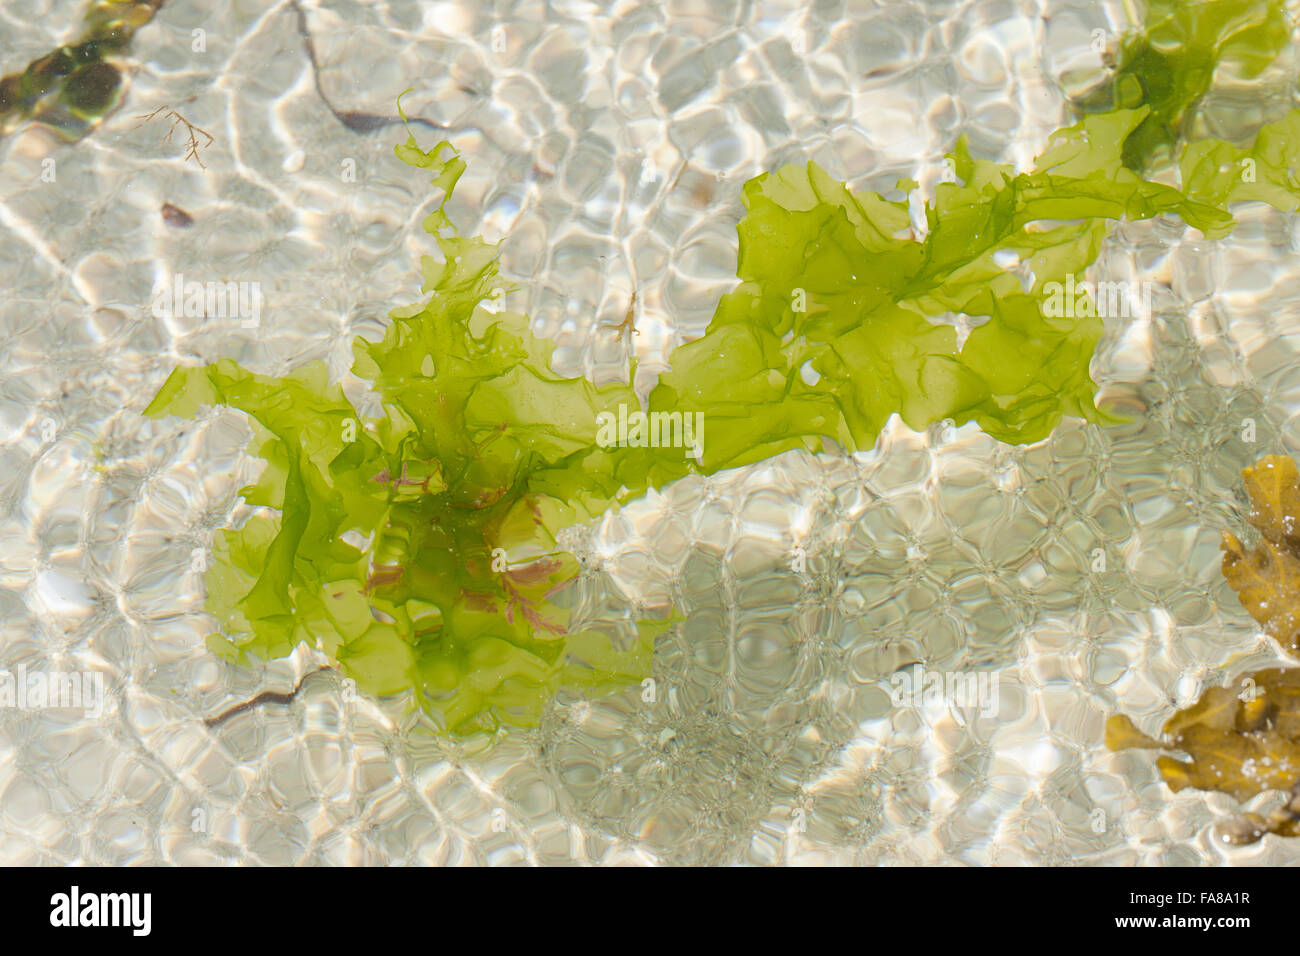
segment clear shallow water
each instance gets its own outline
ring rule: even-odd
[[[102,672],[107,696],[102,716],[0,709],[0,858],[7,862],[208,863],[674,862],[1279,863],[1296,857],[1294,841],[1224,850],[1210,827],[1237,807],[1223,795],[1169,794],[1148,755],[1102,749],[1104,717],[1121,709],[1149,730],[1212,683],[1279,660],[1218,573],[1220,529],[1243,526],[1238,471],[1263,453],[1298,448],[1296,232],[1293,216],[1245,207],[1229,240],[1199,243],[1172,221],[1119,226],[1095,267],[1109,278],[1154,281],[1151,317],[1110,320],[1094,369],[1104,395],[1132,420],[1103,430],[1067,421],[1047,442],[1002,446],[972,429],[887,430],[875,452],[847,460],[793,455],[711,479],[689,479],[572,535],[589,568],[580,596],[587,620],[625,620],[633,607],[675,603],[688,617],[656,650],[654,702],[637,690],[599,701],[558,700],[539,729],[495,743],[444,741],[401,701],[350,700],[332,672],[308,677],[293,705],[257,707],[211,729],[204,720],[265,690],[290,691],[318,663],[305,653],[255,672],[229,668],[204,650],[203,579],[195,564],[216,529],[245,515],[235,492],[256,473],[241,415],[218,410],[199,422],[145,421],[138,413],[174,365],[230,357],[265,373],[321,358],[360,397],[348,371],[351,337],[380,328],[390,308],[416,300],[428,194],[423,179],[391,156],[400,125],[356,132],[335,114],[389,115],[400,91],[409,114],[443,126],[470,166],[451,212],[463,231],[501,239],[516,306],[559,342],[560,370],[606,380],[623,366],[626,344],[596,326],[620,322],[635,287],[646,385],[673,344],[702,330],[734,272],[740,185],[756,172],[811,158],[858,187],[888,189],[902,175],[933,182],[943,153],[964,129],[977,155],[1025,164],[1067,117],[1061,83],[1097,63],[1090,32],[1125,22],[1111,6],[1011,3],[520,5],[489,15],[472,4],[230,4],[217,11],[175,0],[135,37],[126,104],[75,147],[30,126],[0,143],[0,668]],[[152,314],[153,283],[176,272],[205,281],[258,281],[265,301],[259,326]],[[893,705],[888,676],[919,660],[928,670],[991,675],[997,708]],[[6,2],[2,72],[12,72],[67,38],[81,16],[79,5]],[[142,117],[166,103],[214,136],[200,167]],[[1218,135],[1260,119],[1261,90],[1225,90],[1207,105],[1205,123]],[[1263,89],[1294,88],[1295,64],[1283,62]],[[164,202],[186,210],[194,224],[177,229],[160,214]],[[793,546],[806,553],[806,572],[789,571]]]

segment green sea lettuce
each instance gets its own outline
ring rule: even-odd
[[[364,418],[319,363],[278,378],[257,375],[228,360],[172,372],[145,414],[195,416],[204,405],[242,409],[255,425],[251,452],[267,462],[257,482],[240,492],[255,511],[242,527],[220,532],[207,578],[208,608],[222,626],[208,644],[232,660],[281,657],[303,642],[321,650],[369,694],[414,693],[419,704],[453,734],[535,724],[550,698],[562,690],[596,694],[630,686],[649,676],[654,637],[677,618],[670,614],[596,632],[570,627],[580,563],[557,543],[558,531],[676,479],[757,462],[790,449],[868,450],[892,414],[918,430],[940,421],[973,422],[996,439],[1020,443],[1041,440],[1067,415],[1101,423],[1088,366],[1103,326],[1093,309],[1069,317],[1045,308],[1048,283],[1085,270],[1096,258],[1110,220],[1176,215],[1208,237],[1224,236],[1234,225],[1219,192],[1205,187],[1193,195],[1142,178],[1124,164],[1123,143],[1150,115],[1146,106],[1093,116],[1057,133],[1029,171],[973,158],[961,139],[948,157],[954,181],[940,184],[917,233],[906,200],[853,192],[815,164],[785,167],[745,184],[737,287],[722,298],[706,334],[677,348],[644,406],[630,385],[558,376],[551,368],[552,343],[532,335],[527,317],[501,308],[496,245],[456,234],[445,208],[466,165],[448,142],[423,151],[413,136],[395,149],[399,160],[429,172],[443,199],[423,223],[440,253],[421,260],[425,301],[394,311],[381,339],[355,341],[353,371],[372,388],[383,414]],[[609,422],[636,416],[705,423],[699,444],[648,441],[635,427],[611,440]],[[963,338],[954,323],[961,315],[973,326]]]
[[[737,288],[724,296],[705,336],[676,350],[649,402],[654,409],[702,410],[713,425],[702,463],[706,471],[758,461],[789,448],[820,450],[827,439],[850,452],[871,448],[888,418],[896,413],[914,430],[948,418],[958,425],[972,420],[998,440],[1029,443],[1047,436],[1066,414],[1098,423],[1107,417],[1093,405],[1095,388],[1087,367],[1103,328],[1097,316],[1055,317],[1044,314],[1045,285],[1082,271],[1095,260],[1110,220],[1176,215],[1212,239],[1227,234],[1234,221],[1223,208],[1188,198],[1170,186],[1144,180],[1122,165],[1121,145],[1149,112],[1144,108],[1088,117],[1057,134],[1029,172],[971,157],[963,138],[947,157],[960,182],[942,182],[927,209],[925,237],[910,236],[907,203],[872,194],[856,196],[817,165],[788,166],[745,185]],[[961,344],[952,315],[983,320]]]
[[[1122,152],[1125,167],[1140,172],[1173,149],[1184,135],[1187,118],[1210,90],[1221,67],[1247,79],[1261,74],[1277,57],[1290,41],[1291,25],[1284,0],[1147,0],[1142,25],[1122,40],[1112,77],[1078,105],[1087,112],[1144,107],[1150,111],[1124,138]]]
[[[1189,143],[1180,154],[1179,163],[1183,192],[1199,201],[1226,208],[1229,204],[1250,201],[1264,202],[1282,211],[1292,212],[1300,207],[1300,181],[1295,173],[1300,161],[1300,110],[1293,110],[1281,119],[1261,127],[1250,146],[1240,147],[1220,139],[1208,138]]]
[[[445,206],[465,165],[446,142],[423,153],[412,140],[398,149],[400,159],[433,171],[444,200],[425,222],[442,255],[422,261],[427,302],[394,313],[382,341],[356,341],[354,372],[371,381],[385,415],[365,420],[318,363],[278,379],[254,374],[229,361],[173,371],[145,414],[194,416],[202,405],[224,405],[244,411],[257,426],[250,450],[267,462],[260,479],[240,492],[258,510],[242,528],[221,532],[208,578],[208,608],[224,626],[209,646],[232,659],[281,657],[303,641],[323,651],[368,693],[389,694],[414,688],[423,706],[454,733],[535,723],[544,704],[562,687],[599,691],[632,684],[648,677],[654,636],[669,622],[643,619],[620,634],[569,631],[565,592],[580,570],[573,556],[555,547],[554,532],[606,506],[618,485],[564,465],[573,456],[590,451],[596,413],[612,403],[636,401],[626,385],[599,389],[584,379],[563,379],[550,371],[550,343],[530,335],[524,316],[485,307],[501,285],[494,245],[449,234]]]

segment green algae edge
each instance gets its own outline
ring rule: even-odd
[[[1141,25],[1122,39],[1110,74],[1074,106],[1085,114],[1146,106],[1151,112],[1127,135],[1123,148],[1124,166],[1138,173],[1173,155],[1184,136],[1188,120],[1212,86],[1217,71],[1225,67],[1241,78],[1252,78],[1263,72],[1289,43],[1291,28],[1284,0],[1147,0]]]
[[[260,479],[240,492],[258,510],[242,528],[221,531],[207,578],[208,609],[223,626],[208,646],[230,660],[281,657],[303,642],[320,650],[369,694],[413,692],[418,703],[452,734],[535,725],[550,698],[561,691],[594,695],[632,686],[649,675],[654,637],[679,618],[670,612],[600,631],[569,632],[580,562],[556,543],[559,530],[692,472],[710,473],[798,450],[866,450],[893,414],[917,430],[939,421],[972,422],[1000,441],[1020,443],[1043,439],[1066,415],[1104,423],[1087,368],[1102,328],[1094,310],[1067,317],[1045,313],[1046,285],[1093,263],[1111,221],[1175,214],[1210,238],[1226,235],[1234,225],[1226,203],[1248,198],[1214,187],[1191,194],[1143,179],[1124,164],[1123,145],[1150,114],[1146,106],[1093,115],[1058,133],[1027,172],[972,158],[963,139],[948,156],[959,181],[939,185],[920,238],[911,233],[906,202],[849,190],[815,164],[784,167],[745,184],[737,288],[723,297],[705,335],[676,349],[645,410],[706,416],[709,436],[696,457],[632,440],[618,447],[597,440],[601,418],[641,405],[630,386],[559,377],[550,370],[551,343],[532,336],[526,316],[486,307],[503,287],[494,244],[456,234],[445,208],[466,165],[449,142],[423,151],[412,134],[394,150],[401,161],[429,171],[443,199],[423,224],[441,253],[420,263],[427,302],[394,313],[381,341],[356,340],[353,370],[379,397],[385,415],[364,420],[318,363],[277,379],[256,375],[230,361],[173,371],[145,414],[195,416],[203,405],[224,405],[245,411],[257,432],[250,451],[267,462]],[[954,327],[935,321],[955,311],[986,319],[959,347]],[[1008,252],[1031,267],[1033,287],[993,258]]]

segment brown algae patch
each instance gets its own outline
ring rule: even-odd
[[[1268,832],[1287,837],[1300,835],[1300,667],[1266,669],[1241,677],[1227,687],[1209,687],[1195,704],[1177,712],[1165,722],[1159,739],[1143,734],[1126,715],[1113,715],[1106,724],[1105,745],[1113,751],[1136,748],[1181,751],[1187,758],[1160,755],[1156,763],[1163,779],[1175,793],[1185,788],[1222,792],[1242,802],[1269,791],[1286,791],[1291,795],[1286,805],[1266,817],[1251,812],[1223,829],[1224,840],[1236,844],[1253,843]],[[1300,651],[1300,472],[1290,457],[1271,454],[1241,472],[1251,505],[1248,520],[1261,536],[1258,545],[1250,550],[1234,534],[1223,532],[1223,574],[1250,615],[1289,652]]]

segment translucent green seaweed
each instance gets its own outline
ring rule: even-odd
[[[1202,201],[1226,208],[1231,203],[1254,201],[1265,202],[1281,210],[1291,212],[1300,207],[1300,181],[1295,174],[1300,159],[1300,110],[1294,110],[1281,119],[1260,129],[1252,146],[1239,147],[1219,139],[1205,139],[1190,143],[1178,158],[1184,191]]]
[[[631,389],[557,377],[550,369],[551,343],[531,336],[524,316],[481,307],[501,285],[494,245],[448,234],[444,206],[465,166],[446,142],[425,153],[412,140],[397,152],[405,162],[433,170],[445,198],[424,226],[435,238],[443,259],[424,258],[426,304],[396,313],[381,342],[356,341],[355,371],[370,380],[386,411],[380,420],[364,420],[318,363],[279,379],[252,374],[231,361],[174,371],[145,413],[192,415],[203,405],[223,404],[245,411],[258,427],[252,450],[268,463],[259,481],[241,492],[250,504],[265,507],[241,528],[223,532],[208,579],[209,607],[228,633],[209,639],[212,649],[234,659],[282,656],[303,640],[325,652],[368,692],[385,695],[414,687],[424,707],[455,732],[534,723],[542,706],[561,686],[598,691],[639,681],[648,675],[653,638],[668,622],[644,621],[627,636],[568,631],[568,611],[557,595],[579,572],[577,560],[555,547],[553,532],[590,514],[583,502],[603,507],[608,501],[569,460],[590,450],[596,410],[618,401],[635,402]]]
[[[960,183],[941,183],[927,211],[928,231],[923,241],[907,235],[907,205],[872,194],[857,197],[813,163],[760,176],[745,186],[746,215],[740,225],[739,287],[724,297],[705,336],[673,352],[671,366],[650,398],[651,408],[699,409],[726,427],[713,427],[704,459],[706,470],[757,461],[796,446],[819,451],[822,438],[850,451],[871,448],[888,417],[896,413],[914,430],[942,420],[973,421],[998,440],[1029,443],[1047,436],[1065,414],[1102,422],[1087,366],[1103,327],[1100,318],[1049,317],[1043,310],[1045,284],[1082,271],[1096,258],[1110,219],[1140,219],[1174,213],[1212,238],[1227,234],[1233,221],[1224,209],[1188,199],[1172,187],[1144,180],[1121,164],[1120,145],[1147,114],[1142,108],[1091,117],[1058,133],[1030,172],[971,158],[963,139],[948,157]],[[936,322],[950,312],[986,319],[959,348],[956,327]],[[998,264],[1008,254],[1028,270]]]
[[[1258,76],[1289,43],[1291,26],[1283,0],[1148,0],[1142,26],[1122,41],[1113,77],[1078,105],[1086,112],[1145,107],[1151,112],[1126,137],[1123,147],[1124,166],[1139,172],[1151,166],[1160,155],[1172,152],[1181,138],[1186,119],[1211,88],[1217,71],[1226,67],[1244,78]]]
[[[1281,173],[1294,140],[1286,124],[1268,129],[1241,158],[1226,144],[1205,143],[1182,152],[1185,190],[1143,179],[1125,159],[1134,134],[1155,115],[1146,105],[1092,115],[1060,131],[1028,172],[973,158],[962,139],[948,157],[957,182],[939,184],[921,236],[912,234],[907,202],[869,193],[855,195],[814,163],[783,168],[745,184],[737,288],[723,297],[705,335],[676,349],[644,410],[631,387],[557,376],[551,369],[551,343],[531,335],[527,318],[492,306],[502,286],[495,245],[456,234],[444,210],[465,165],[448,142],[423,151],[412,135],[395,149],[399,160],[430,171],[443,200],[424,223],[441,255],[421,262],[426,302],[394,313],[381,341],[356,340],[354,369],[382,402],[382,416],[364,420],[318,364],[279,379],[256,375],[229,361],[174,371],[145,413],[194,416],[202,405],[224,404],[245,411],[257,426],[252,451],[267,462],[260,480],[241,492],[259,511],[240,529],[222,532],[208,579],[208,608],[223,625],[209,646],[232,659],[281,657],[303,641],[322,650],[370,694],[413,690],[420,704],[452,733],[535,724],[548,700],[563,687],[596,695],[648,677],[654,639],[673,619],[645,620],[621,633],[570,632],[569,607],[579,563],[555,542],[559,530],[692,472],[711,473],[793,450],[868,450],[893,413],[917,430],[943,420],[974,423],[998,440],[1023,443],[1043,439],[1067,415],[1101,423],[1088,366],[1103,325],[1091,310],[1074,317],[1046,314],[1046,284],[1083,271],[1095,260],[1110,221],[1174,214],[1212,239],[1232,230],[1228,203],[1257,198],[1290,209],[1296,192]],[[696,449],[650,440],[633,428],[622,442],[601,439],[604,425],[630,410],[667,421],[702,414],[708,430]],[[1213,171],[1234,159],[1253,158],[1270,188],[1243,189]],[[979,321],[963,342],[947,317],[958,312]]]

